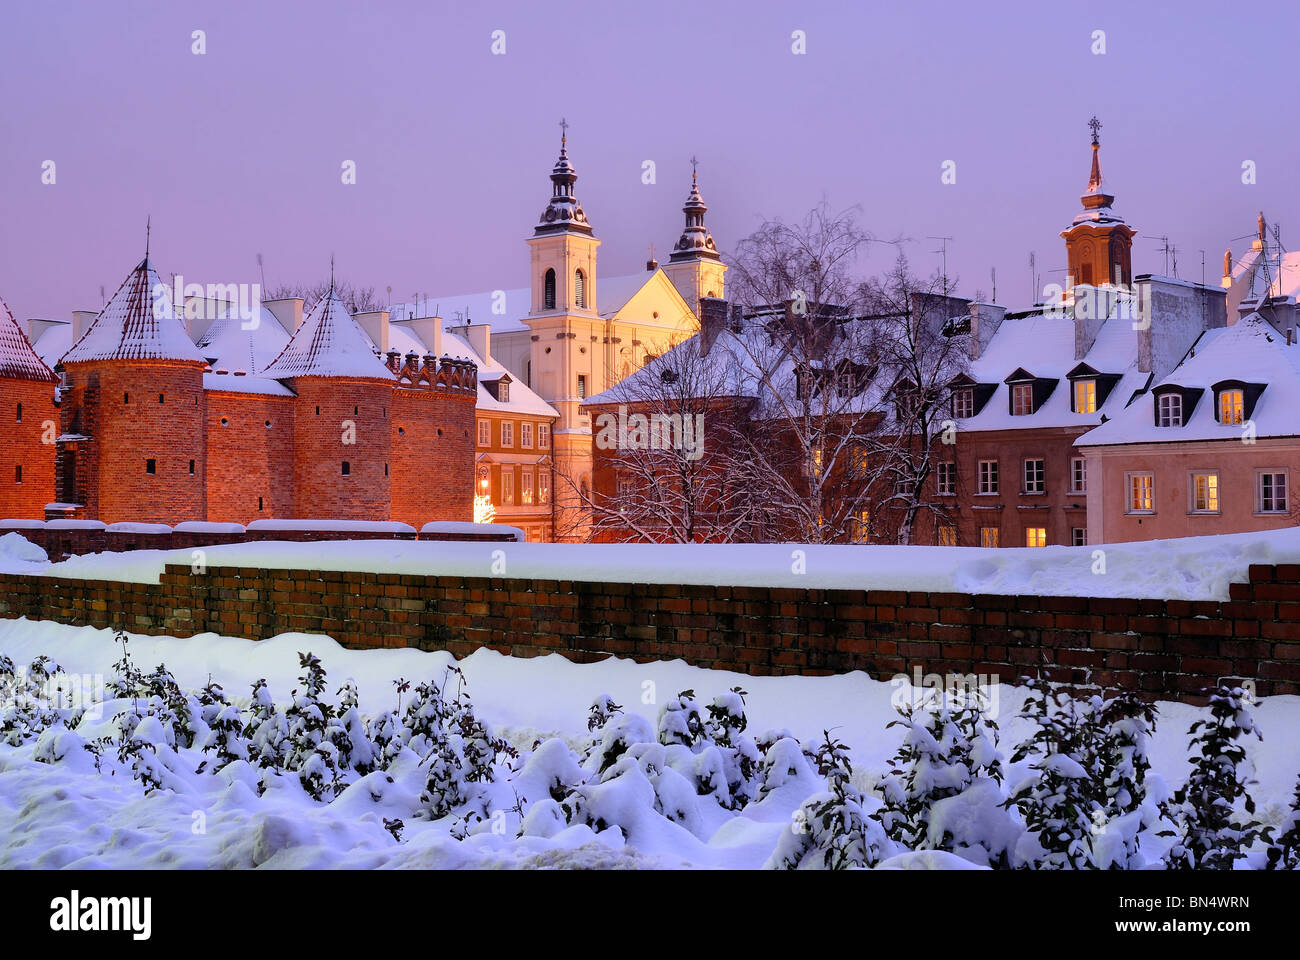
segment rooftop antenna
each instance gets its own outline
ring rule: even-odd
[[[263,255],[259,252],[256,256],[256,261],[259,268],[261,279],[262,288],[266,289],[263,259]]]
[[[1036,258],[1035,254],[1032,250],[1029,255],[1029,267],[1031,274],[1031,303],[1038,303],[1039,292],[1038,276],[1036,270]]]
[[[996,267],[991,267],[991,277],[992,289],[991,302],[997,304],[997,280]]]
[[[335,261],[334,254],[331,252],[330,263],[330,291],[334,291],[335,279],[334,275],[335,271]]]
[[[928,239],[936,239],[941,241],[941,250],[932,252],[942,254],[942,272],[943,294],[946,298],[948,294],[948,288],[946,270],[946,244],[954,238],[951,237],[929,236]]]
[[[1162,235],[1147,236],[1146,240],[1159,241],[1162,243],[1162,249],[1164,256],[1164,275],[1169,276],[1169,264],[1171,252],[1177,249],[1170,246],[1168,236]]]
[[[1201,259],[1202,275],[1201,284],[1205,286],[1206,279],[1205,249],[1200,249]]]

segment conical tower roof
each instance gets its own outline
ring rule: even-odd
[[[550,176],[552,183],[552,194],[535,227],[535,236],[564,232],[592,234],[592,230],[581,204],[577,199],[574,190],[578,174],[567,156],[567,122],[561,121],[562,130],[561,151]]]
[[[54,382],[58,378],[37,355],[3,300],[0,300],[0,379],[16,379]]]
[[[704,222],[707,207],[703,201],[698,188],[696,172],[693,168],[691,189],[683,208],[685,219],[685,227],[670,256],[670,262],[678,262],[700,258],[719,260],[720,256],[713,239]]]
[[[62,364],[114,360],[172,360],[206,362],[175,315],[171,300],[171,288],[162,284],[147,255],[130,273],[104,308],[81,337],[60,360]]]
[[[289,379],[301,377],[326,377],[395,380],[395,376],[375,353],[371,341],[347,309],[332,287],[319,301],[291,338],[282,351],[259,375],[270,379]]]

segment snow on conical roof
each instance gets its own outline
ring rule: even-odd
[[[0,378],[45,381],[54,381],[58,379],[36,353],[4,302],[0,299]]]
[[[288,379],[300,377],[333,377],[395,380],[395,376],[375,353],[371,341],[332,288],[321,298],[278,356],[258,375],[273,379]]]
[[[60,360],[63,364],[110,360],[176,360],[205,362],[174,313],[169,286],[162,285],[154,268],[147,256],[132,271],[83,335]]]

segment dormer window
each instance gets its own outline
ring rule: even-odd
[[[954,418],[967,418],[974,415],[974,388],[967,387],[954,390],[952,397],[952,409]]]
[[[1167,393],[1159,397],[1157,401],[1157,426],[1164,427],[1179,427],[1183,425],[1183,399],[1181,393]]]
[[[509,382],[503,378],[503,379],[498,386],[498,401],[504,403],[509,403]]]
[[[1245,402],[1244,397],[1244,391],[1239,389],[1226,389],[1219,392],[1218,406],[1220,423],[1238,425],[1243,422]]]
[[[1009,389],[1009,413],[1013,416],[1026,416],[1038,412],[1050,396],[1058,383],[1059,379],[1036,377],[1023,368],[1019,368],[1004,380]]]
[[[1074,413],[1095,413],[1097,409],[1097,383],[1095,379],[1082,379],[1074,381],[1073,390]]]
[[[1215,412],[1219,423],[1226,425],[1240,425],[1252,419],[1255,406],[1267,385],[1263,383],[1251,383],[1238,380],[1225,380],[1212,385],[1215,396]]]
[[[1033,385],[1029,383],[1011,384],[1011,415],[1016,416],[1025,416],[1034,413],[1033,394]]]
[[[997,390],[997,383],[979,383],[963,372],[948,383],[952,411],[955,418],[965,418],[977,416]]]

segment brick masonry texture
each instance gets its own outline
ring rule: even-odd
[[[0,378],[0,517],[42,517],[55,489],[56,445],[49,441],[59,434],[59,413],[53,401],[53,384],[46,382]],[[21,404],[22,420],[18,421],[18,409]]]
[[[199,576],[185,566],[168,566],[158,585],[0,575],[0,615],[185,637],[208,631],[260,640],[288,631],[328,634],[347,647],[445,649],[460,657],[482,646],[523,657],[558,653],[582,663],[613,654],[642,661],[680,659],[696,665],[764,675],[819,675],[861,670],[883,681],[898,673],[980,673],[1009,682],[1028,674],[1075,685],[1083,690],[1135,690],[1147,697],[1202,703],[1201,691],[1224,678],[1250,680],[1260,696],[1300,693],[1300,565],[1251,566],[1247,583],[1232,584],[1230,601],[1005,596],[918,592],[656,585],[211,567]]]

